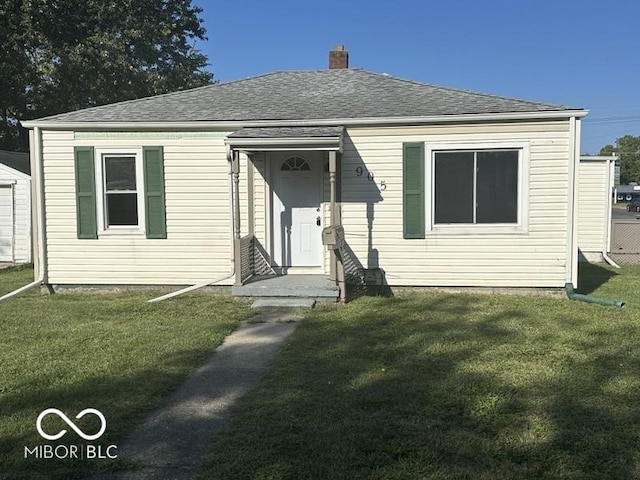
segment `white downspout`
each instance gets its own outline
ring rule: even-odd
[[[229,187],[230,215],[231,234],[232,238],[231,245],[231,273],[224,276],[204,281],[165,295],[149,300],[148,303],[153,303],[158,302],[184,294],[211,285],[215,284],[228,279],[234,277],[235,273],[235,261],[233,243],[234,228],[233,195],[231,172],[231,157],[228,149],[227,159],[228,161]]]
[[[46,243],[45,220],[45,207],[43,173],[42,144],[42,136],[40,127],[34,127],[32,148],[33,146],[32,156],[34,169],[32,177],[32,182],[35,175],[35,198],[32,199],[32,208],[35,207],[37,230],[37,235],[33,238],[37,241],[38,267],[38,274],[36,280],[0,297],[0,302],[4,301],[17,296],[35,287],[47,282],[48,275],[47,270]]]
[[[611,248],[611,244],[612,200],[612,190],[614,196],[617,196],[614,186],[615,166],[615,157],[612,157],[612,159],[607,161],[607,165],[608,169],[607,174],[607,187],[608,199],[606,203],[605,222],[606,227],[605,232],[604,247],[602,253],[603,260],[610,265],[616,268],[620,268],[620,266],[612,259],[607,255]]]
[[[571,117],[569,127],[569,176],[568,181],[567,244],[565,262],[566,262],[565,275],[565,282],[577,287],[577,230],[576,226],[577,220],[576,198],[577,194],[578,169],[579,153],[580,124],[575,117]]]

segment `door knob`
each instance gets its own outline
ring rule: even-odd
[[[317,226],[321,226],[321,218],[319,215],[316,220],[316,222]]]

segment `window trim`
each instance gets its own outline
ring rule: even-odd
[[[145,235],[145,227],[146,223],[144,179],[143,154],[143,148],[95,148],[95,169],[96,191],[97,231],[98,236],[121,235]],[[106,226],[106,192],[104,182],[104,156],[131,156],[135,158],[136,185],[138,216],[138,225]]]
[[[494,141],[492,142],[460,142],[426,143],[425,148],[425,185],[426,189],[425,200],[425,230],[427,234],[457,235],[494,234],[528,234],[528,204],[529,194],[528,190],[529,180],[530,146],[529,142],[519,141]],[[461,150],[471,151],[494,150],[518,150],[518,210],[516,223],[452,224],[435,224],[435,153],[443,151],[463,151]],[[476,180],[476,172],[474,172],[474,185]]]

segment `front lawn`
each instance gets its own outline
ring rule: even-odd
[[[394,298],[362,298],[339,308],[320,309],[304,320],[259,386],[239,403],[231,421],[214,442],[201,473],[201,479],[563,479],[640,478],[640,267],[626,267],[621,271],[595,266],[582,266],[580,292],[628,301],[626,310],[548,297],[415,294]]]
[[[103,413],[107,421],[107,432],[98,440],[101,445],[121,444],[124,437],[154,408],[158,407],[189,373],[199,366],[237,325],[238,321],[249,315],[248,309],[230,298],[202,294],[182,297],[150,305],[146,300],[154,297],[153,292],[106,294],[69,294],[44,296],[35,291],[0,304],[0,479],[63,479],[80,478],[92,470],[116,467],[119,461],[58,461],[25,457],[24,448],[45,444],[77,444],[83,441],[72,432],[57,442],[47,442],[38,435],[35,424],[38,414],[48,408],[58,408],[71,418],[86,408],[95,408]],[[33,271],[24,268],[0,272],[0,295],[32,281]],[[45,431],[53,434],[69,427],[51,414],[46,418]],[[95,433],[100,426],[93,414],[75,422],[86,432]]]

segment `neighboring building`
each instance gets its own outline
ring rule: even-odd
[[[29,163],[29,155],[24,153],[0,151],[0,262],[27,263],[31,261],[31,185]]]
[[[330,54],[333,69],[312,71],[282,71],[196,89],[62,114],[23,123],[31,132],[33,171],[44,208],[38,234],[36,272],[48,284],[192,284],[235,273],[221,284],[238,284],[257,273],[333,275],[356,273],[395,286],[563,287],[567,281],[577,286],[577,172],[579,165],[580,126],[586,110],[430,85],[347,67],[346,51],[338,49]],[[344,226],[344,245],[339,227],[324,240],[340,244],[339,255],[322,244],[324,226]]]
[[[615,163],[618,157],[612,156],[580,156],[579,182],[578,225],[579,226],[578,245],[581,260],[596,262],[602,261],[604,256],[610,251],[611,221],[613,196],[615,176]]]

